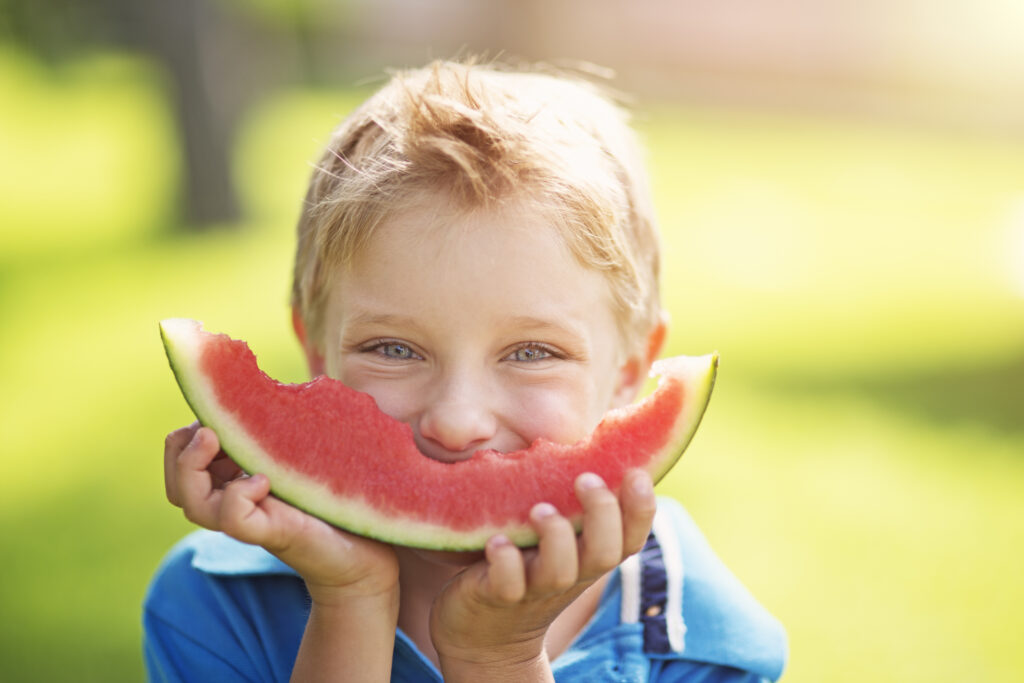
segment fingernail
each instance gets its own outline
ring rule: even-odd
[[[577,479],[577,486],[582,490],[589,490],[599,488],[605,485],[603,480],[600,476],[590,472],[587,472],[580,475]]]
[[[202,439],[202,432],[201,428],[196,431],[191,440],[188,447],[197,447],[200,443]]]
[[[489,539],[488,544],[494,549],[498,549],[507,546],[511,545],[510,539],[506,536],[502,534],[499,534],[494,536]]]
[[[549,503],[537,503],[531,510],[530,514],[533,519],[539,521],[554,515],[558,513],[555,507]]]
[[[645,471],[633,476],[632,489],[636,494],[647,495],[650,493],[650,488],[652,484],[650,477]]]

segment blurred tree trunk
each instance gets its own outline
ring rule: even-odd
[[[0,37],[7,33],[25,49],[56,63],[67,60],[94,45],[113,44],[127,45],[151,56],[165,68],[181,139],[180,226],[194,230],[233,224],[241,219],[241,208],[232,172],[232,155],[238,123],[255,98],[272,87],[297,76],[308,78],[316,67],[314,45],[322,26],[324,5],[315,5],[303,0],[291,0],[286,8],[291,14],[285,22],[269,20],[244,2],[219,0],[0,0]]]
[[[238,41],[237,21],[226,19],[219,4],[205,0],[145,0],[142,21],[144,48],[150,50],[166,68],[170,79],[182,143],[182,218],[185,229],[199,229],[238,222],[241,217],[240,205],[232,174],[231,154],[235,131],[244,106],[252,95],[244,85],[249,80],[241,74],[248,67],[232,48]]]

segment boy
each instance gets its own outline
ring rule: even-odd
[[[383,411],[409,424],[423,456],[454,463],[482,448],[513,451],[540,437],[568,443],[587,436],[607,410],[633,400],[665,334],[657,291],[657,236],[637,151],[620,111],[588,86],[565,79],[444,62],[397,76],[341,124],[313,176],[299,225],[293,296],[293,322],[312,374],[327,374],[373,396]],[[553,506],[538,500],[530,515],[540,543],[523,551],[496,535],[481,553],[440,553],[386,545],[337,530],[274,498],[265,475],[244,476],[222,455],[214,432],[194,425],[170,433],[164,450],[167,496],[205,530],[186,538],[165,561],[145,602],[146,654],[151,678],[162,680],[540,681],[655,680],[756,681],[779,676],[785,659],[782,629],[722,567],[682,509],[667,500],[658,505],[646,473],[630,472],[617,499],[596,475],[584,474],[575,482],[584,517],[579,537]]]

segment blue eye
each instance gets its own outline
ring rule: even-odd
[[[366,353],[376,355],[384,358],[388,360],[399,360],[399,361],[420,359],[419,354],[414,350],[412,346],[404,342],[384,339],[378,340],[371,340],[357,349],[361,353]]]
[[[534,362],[550,358],[553,354],[541,347],[535,346],[524,346],[514,350],[510,357],[513,360],[519,362]]]
[[[378,352],[389,358],[404,360],[413,358],[416,356],[411,347],[405,344],[394,342],[380,344],[377,348]]]

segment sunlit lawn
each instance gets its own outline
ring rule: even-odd
[[[788,628],[792,651],[788,681],[1013,681],[1024,665],[1016,640],[1024,627],[1024,288],[1023,143],[1007,139],[753,113],[659,107],[641,122],[648,143],[665,235],[665,299],[673,318],[671,353],[722,351],[723,363],[715,398],[695,444],[661,489],[684,500],[728,563]],[[250,341],[268,372],[288,381],[302,379],[301,358],[289,335],[287,304],[292,224],[310,159],[352,97],[298,93],[280,96],[255,113],[239,141],[238,172],[252,217],[245,226],[204,235],[169,235],[164,222],[177,162],[169,118],[150,71],[115,59],[98,60],[55,78],[0,53],[0,177],[6,187],[0,200],[0,431],[4,438],[0,501],[3,572],[0,582],[0,659],[4,680],[136,680],[142,677],[138,604],[160,555],[190,527],[164,499],[160,461],[163,434],[191,419],[163,358],[155,323],[163,317],[184,314]]]

